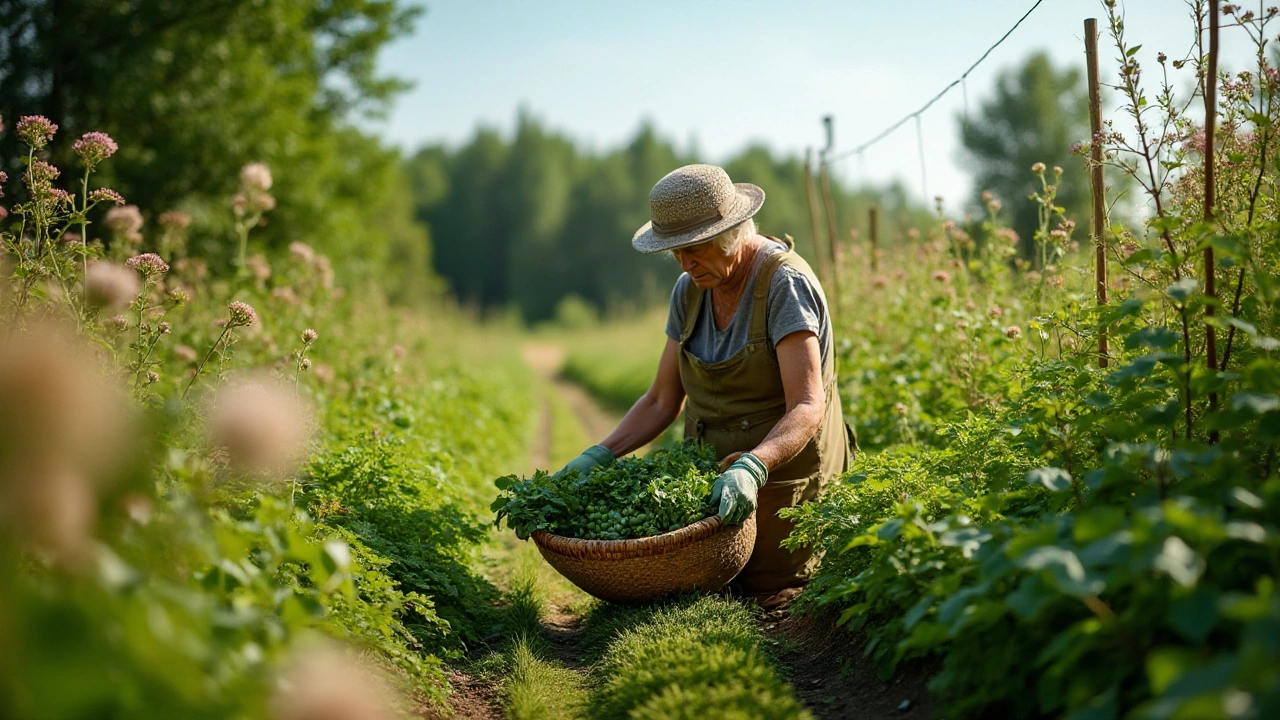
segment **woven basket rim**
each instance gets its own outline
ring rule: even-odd
[[[621,540],[604,540],[573,538],[556,535],[546,531],[536,531],[531,536],[535,543],[551,552],[585,558],[593,556],[614,560],[652,556],[684,547],[712,536],[727,528],[740,526],[726,526],[718,515],[712,515],[687,526],[658,535],[641,538]]]

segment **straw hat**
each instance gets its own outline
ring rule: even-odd
[[[714,165],[694,164],[675,169],[656,183],[650,194],[651,221],[640,228],[633,237],[632,246],[641,253],[654,253],[692,245],[705,241],[747,220],[760,210],[766,195],[760,187],[749,183],[733,183],[724,169]]]

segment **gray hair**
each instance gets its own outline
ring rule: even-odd
[[[711,238],[707,242],[712,242],[722,255],[727,256],[734,254],[740,249],[744,242],[757,234],[757,227],[753,218],[749,218],[743,222]],[[669,249],[665,254],[674,259],[675,255]]]

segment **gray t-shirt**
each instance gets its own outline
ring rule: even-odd
[[[822,291],[797,269],[783,265],[774,275],[768,293],[766,324],[769,342],[772,347],[789,334],[804,330],[814,332],[818,337],[821,349],[821,364],[824,371],[828,370],[832,361],[832,335],[826,301]],[[704,299],[688,346],[693,355],[705,362],[716,363],[729,359],[744,348],[748,335],[755,283],[764,261],[770,256],[785,251],[785,246],[769,240],[756,256],[750,277],[731,321],[723,331],[716,329],[710,299]],[[666,333],[671,339],[680,340],[685,320],[685,297],[691,278],[684,272],[676,282],[671,298]]]

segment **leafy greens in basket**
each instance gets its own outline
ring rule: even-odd
[[[707,444],[690,442],[673,448],[657,450],[646,458],[625,457],[606,467],[597,467],[584,477],[575,471],[558,476],[539,470],[531,477],[505,476],[494,481],[500,493],[490,508],[496,513],[495,526],[506,520],[508,526],[523,540],[539,529],[561,536],[589,539],[617,540],[647,537],[684,527],[714,514],[717,509],[710,496],[711,487],[718,474],[718,465],[712,448]]]

